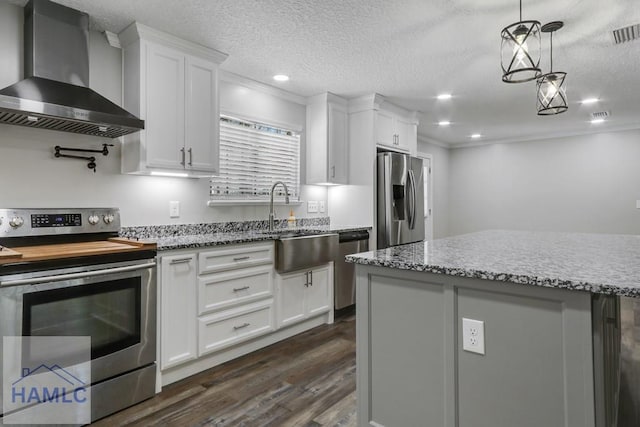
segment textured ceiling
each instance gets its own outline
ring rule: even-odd
[[[566,26],[554,36],[554,70],[568,72],[569,111],[558,116],[538,117],[535,110],[535,83],[507,84],[501,82],[500,55],[500,30],[518,20],[518,0],[323,0],[319,1],[245,0],[55,0],[62,4],[89,12],[94,29],[119,32],[134,20],[229,54],[223,69],[306,96],[328,91],[347,97],[377,92],[401,106],[421,111],[419,134],[431,139],[452,144],[468,143],[470,134],[477,132],[484,134],[482,141],[516,140],[640,127],[640,40],[614,46],[611,30],[640,22],[639,0],[524,0],[522,18],[542,21],[563,20]],[[613,116],[602,125],[589,124],[590,112],[610,110]],[[543,35],[542,71],[549,67],[548,37]],[[602,98],[600,104],[584,106],[577,103],[581,98],[594,96]],[[270,78],[277,73],[289,74],[291,81],[276,85]],[[435,97],[440,92],[451,92],[454,99],[439,102]],[[453,123],[448,128],[438,127],[436,123],[445,119]]]

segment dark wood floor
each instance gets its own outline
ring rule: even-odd
[[[258,351],[193,376],[164,388],[162,392],[151,399],[99,421],[93,425],[100,426],[250,426],[356,426],[355,391],[355,316],[347,314],[337,318],[333,325],[324,325]]]

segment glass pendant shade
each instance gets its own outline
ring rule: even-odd
[[[539,66],[541,53],[541,45],[540,22],[536,21],[521,21],[504,28],[501,33],[501,62],[503,74],[502,80],[507,83],[518,83],[530,81],[539,77],[541,73]]]
[[[567,110],[568,106],[566,92],[566,72],[551,72],[541,76],[537,81],[537,105],[538,115],[552,115],[559,114]]]

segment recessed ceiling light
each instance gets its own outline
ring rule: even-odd
[[[478,133],[473,133],[475,134],[470,135],[470,138],[474,139],[478,139],[482,137],[482,135]]]
[[[449,93],[441,93],[443,94],[439,94],[437,97],[438,100],[447,100],[452,98],[452,95]]]
[[[605,120],[601,118],[597,119],[594,119],[590,121],[590,123],[595,124],[599,124],[604,122]]]
[[[599,99],[597,98],[587,98],[580,101],[581,104],[593,104],[599,102]]]
[[[441,121],[437,123],[439,124],[437,125],[442,126],[448,126],[452,123],[449,121]]]
[[[276,81],[281,82],[285,82],[289,80],[289,76],[282,74],[276,74],[278,75],[274,75],[273,78]]]

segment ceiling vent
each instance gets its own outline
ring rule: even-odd
[[[610,113],[609,111],[603,111],[599,112],[595,112],[591,113],[592,120],[593,119],[604,119],[609,118],[611,114]]]
[[[619,44],[630,41],[640,38],[640,24],[633,25],[614,30],[613,35],[615,44]]]

